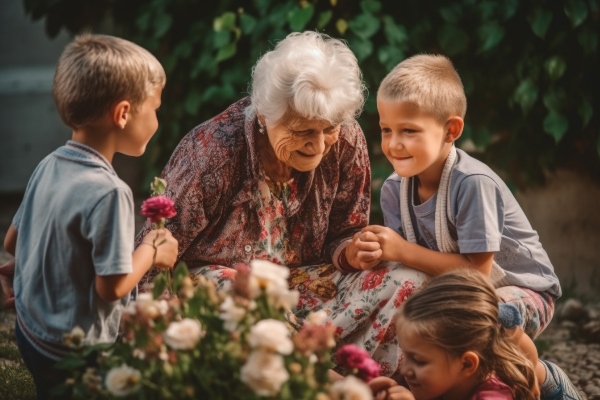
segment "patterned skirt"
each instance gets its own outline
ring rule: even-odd
[[[366,272],[343,274],[331,264],[325,264],[292,268],[289,277],[290,289],[298,290],[300,294],[298,306],[293,312],[298,320],[302,321],[310,312],[323,310],[329,315],[329,320],[336,328],[337,346],[352,343],[366,349],[381,366],[381,374],[392,377],[399,370],[402,354],[397,342],[395,326],[395,316],[399,307],[414,291],[422,286],[428,276],[421,272],[396,263],[389,263],[385,266]],[[194,273],[200,274],[217,282],[219,289],[226,290],[235,276],[235,270],[222,266],[210,265],[193,269]]]

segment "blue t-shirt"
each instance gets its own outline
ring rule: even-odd
[[[40,162],[30,179],[22,202],[13,220],[13,224],[17,231],[16,262],[14,284],[16,309],[19,323],[34,345],[45,345],[40,350],[50,357],[58,358],[55,353],[48,354],[46,346],[56,344],[60,349],[64,334],[78,325],[85,331],[85,344],[114,341],[117,336],[122,308],[129,300],[129,295],[118,301],[107,303],[98,296],[95,289],[95,276],[131,273],[134,232],[133,198],[130,188],[118,177],[111,164],[98,152],[77,142],[69,141]]]
[[[461,254],[485,252],[495,252],[494,260],[507,273],[501,284],[519,286],[542,292],[547,292],[555,297],[561,296],[561,288],[553,267],[539,240],[537,233],[532,227],[517,201],[502,179],[487,166],[461,150],[457,148],[457,160],[451,174],[449,208],[455,225],[449,224],[450,235],[457,243]],[[417,241],[422,246],[438,251],[435,230],[435,211],[437,194],[421,204],[415,204],[415,178],[410,178],[409,199],[413,199],[409,207]],[[393,229],[405,238],[400,215],[400,188],[401,178],[394,172],[384,183],[381,190],[381,205],[384,217],[384,224]]]

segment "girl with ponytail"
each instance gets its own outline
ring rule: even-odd
[[[412,393],[397,388],[389,388],[387,395],[379,393],[377,398],[400,399],[491,400],[510,399],[527,400],[536,398],[538,391],[532,364],[519,349],[515,342],[514,329],[509,329],[499,324],[499,314],[507,305],[499,303],[495,290],[486,277],[477,271],[465,268],[436,276],[422,289],[407,299],[399,310],[396,322],[399,344],[404,353],[401,372]]]

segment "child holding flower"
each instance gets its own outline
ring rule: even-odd
[[[141,242],[146,245],[133,250],[134,229],[133,198],[130,188],[118,177],[111,164],[115,152],[140,157],[158,126],[156,112],[161,102],[161,95],[166,79],[162,66],[148,51],[128,41],[111,36],[84,34],[77,37],[66,48],[60,58],[54,80],[53,95],[61,118],[72,130],[72,139],[48,156],[39,164],[30,179],[22,202],[5,237],[4,245],[8,252],[15,255],[14,290],[17,321],[15,331],[18,346],[24,361],[33,376],[38,398],[45,398],[60,379],[51,367],[70,350],[63,343],[63,335],[80,326],[84,344],[115,341],[117,335],[122,308],[140,279],[153,265],[171,269],[177,257],[178,243],[167,229],[157,229],[149,232]]]

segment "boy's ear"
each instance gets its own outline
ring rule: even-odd
[[[462,369],[462,373],[466,376],[470,376],[476,373],[478,369],[479,363],[479,358],[477,354],[471,351],[466,351],[461,357]]]
[[[122,129],[125,127],[131,116],[131,106],[130,102],[126,100],[123,100],[118,103],[112,108],[112,121]]]
[[[446,136],[445,140],[447,143],[451,143],[457,140],[461,136],[464,126],[464,122],[462,118],[457,116],[452,116],[454,117],[450,117],[446,123]]]

